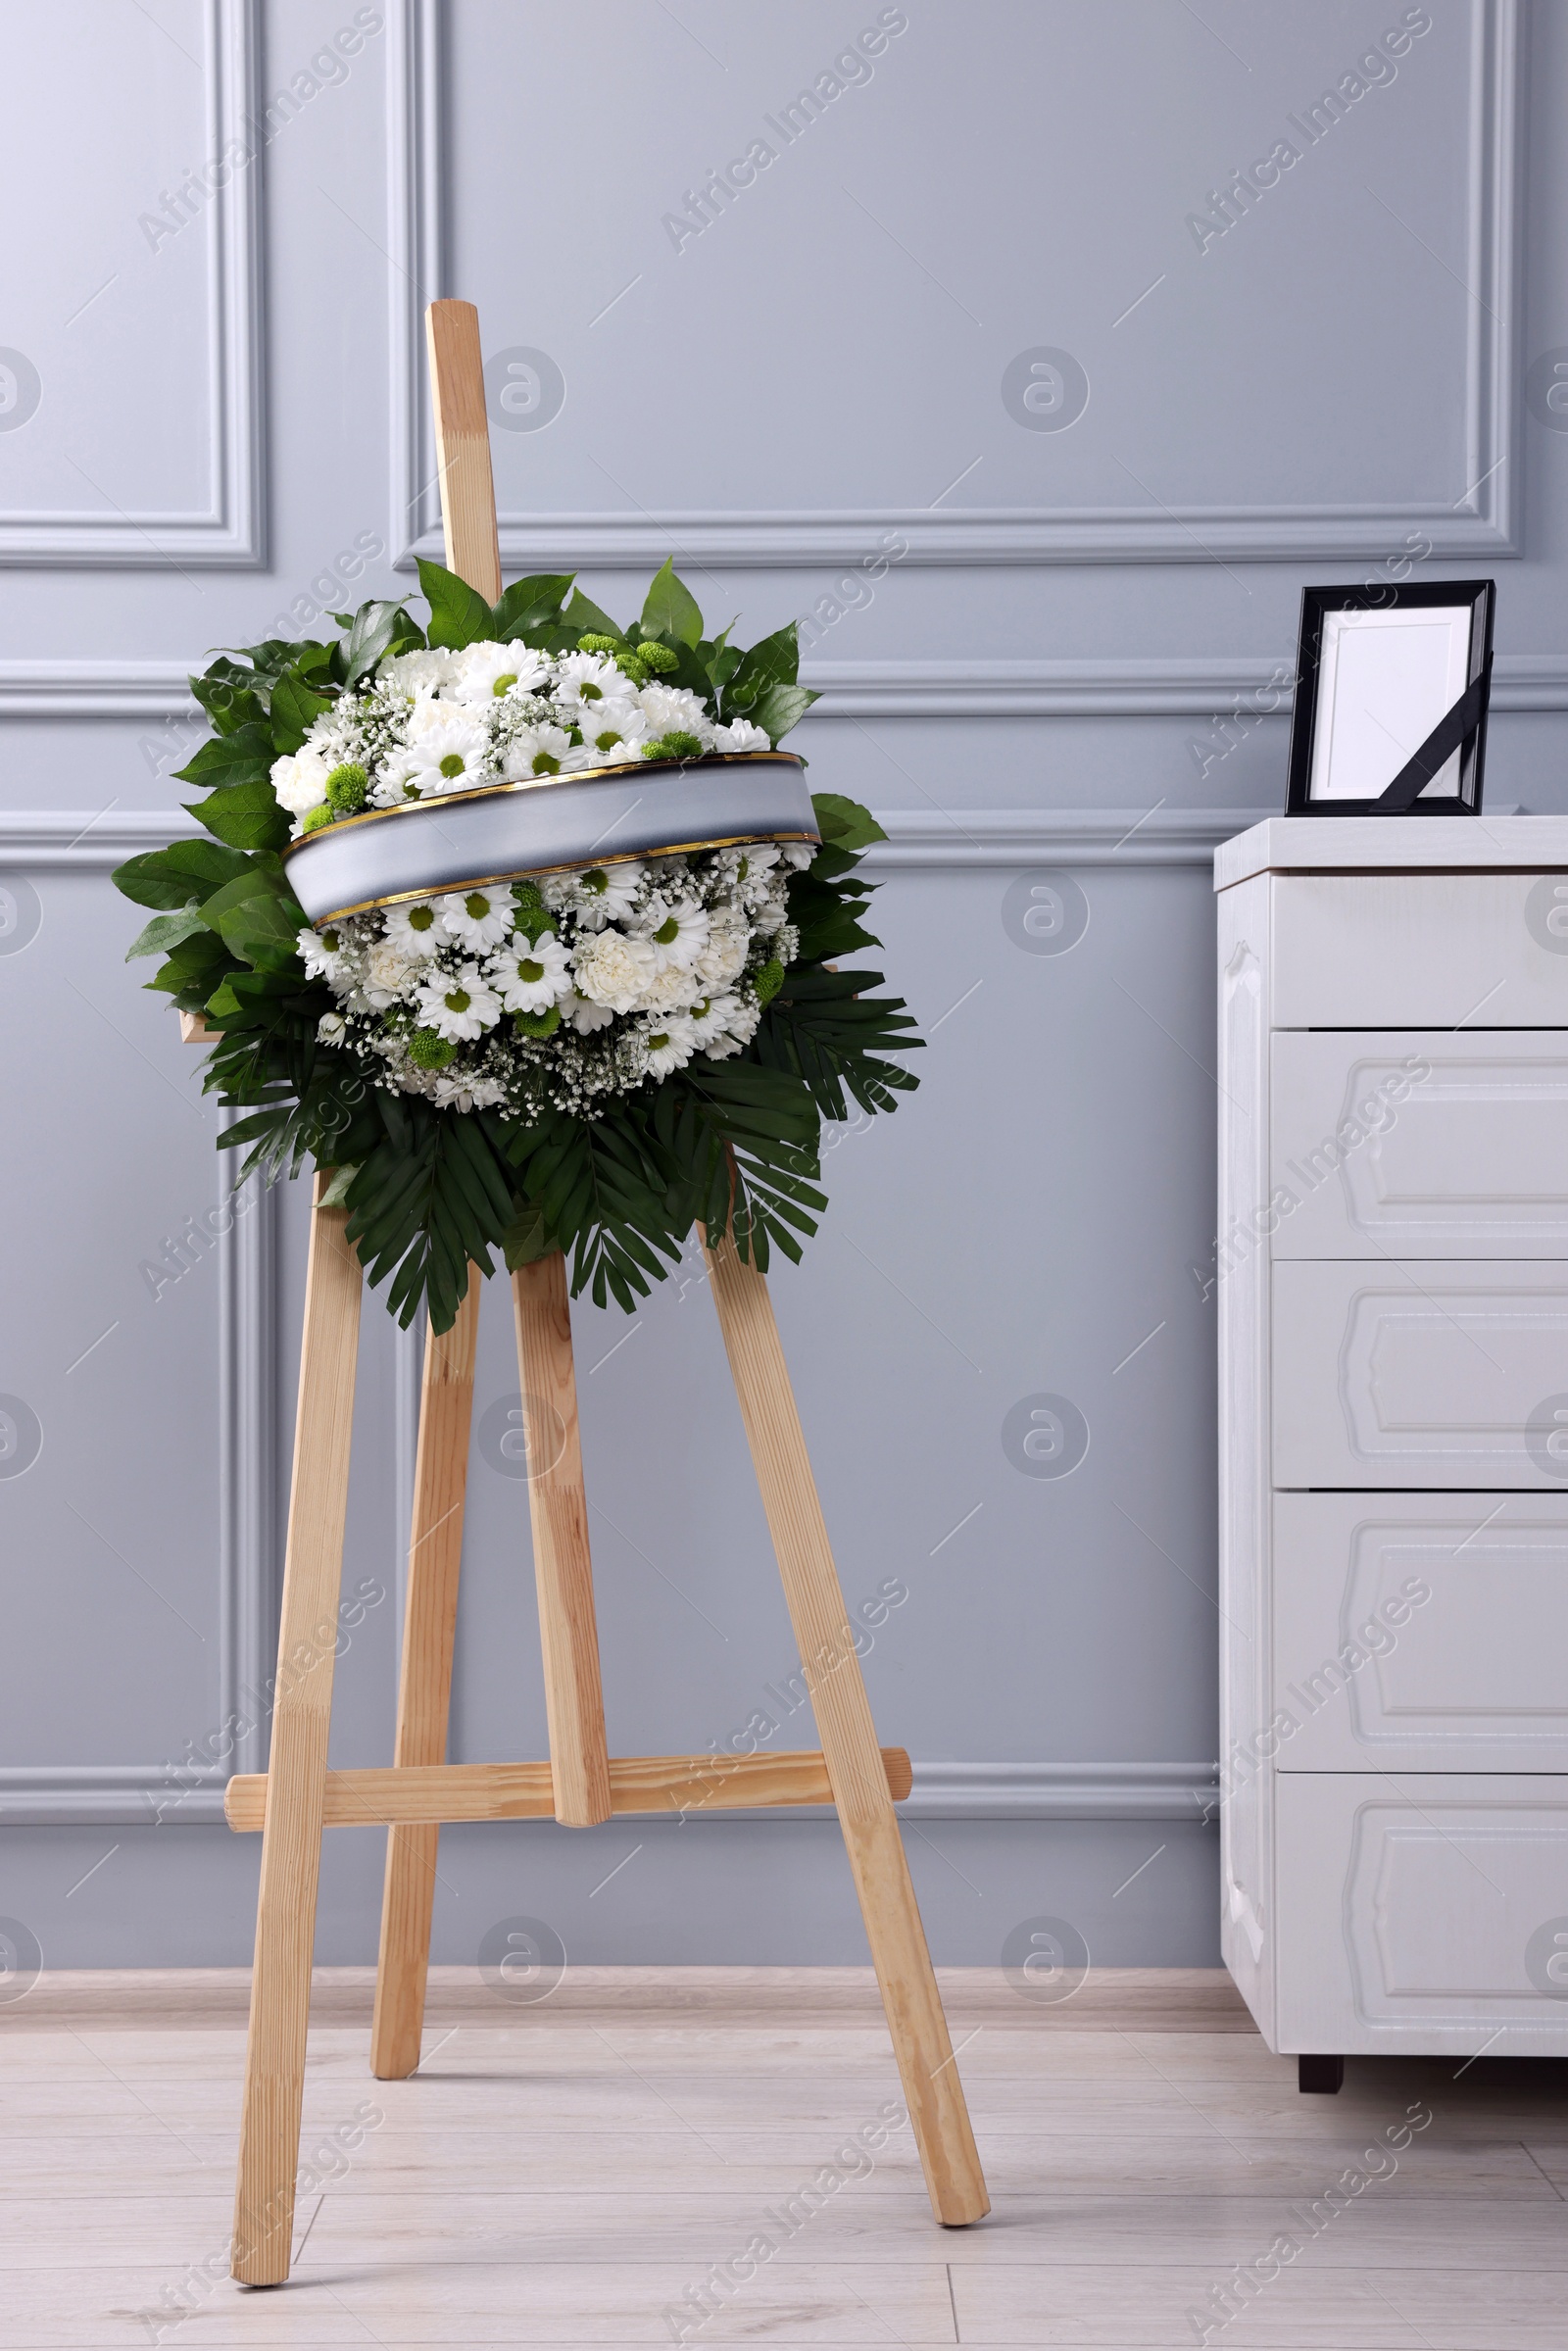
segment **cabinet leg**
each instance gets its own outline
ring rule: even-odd
[[[280,2283],[289,2271],[346,1509],[362,1285],[360,1262],[345,1239],[346,1211],[319,1205],[326,1179],[318,1175],[313,1208],[294,1457],[264,1834],[232,2250],[232,2275],[252,2286]]]
[[[754,1266],[742,1263],[728,1235],[708,1254],[714,1298],[842,1829],[934,2213],[942,2224],[960,2227],[989,2211],[988,2196],[764,1278]]]
[[[1343,2086],[1345,2068],[1344,2055],[1313,2053],[1298,2054],[1298,2093],[1337,2094]]]
[[[471,1266],[468,1293],[448,1332],[426,1334],[394,1758],[395,1766],[441,1765],[446,1758],[481,1278]],[[389,1828],[371,2046],[371,2072],[378,2079],[403,2079],[417,2069],[421,2048],[439,1826],[425,1824]]]

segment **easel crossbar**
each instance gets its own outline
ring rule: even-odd
[[[556,1808],[552,1767],[547,1760],[520,1763],[376,1767],[326,1774],[323,1826],[431,1825],[553,1816]],[[823,1754],[814,1750],[749,1755],[700,1755],[611,1758],[609,1763],[612,1814],[645,1814],[833,1803],[834,1797]],[[227,1823],[235,1832],[261,1832],[265,1825],[269,1775],[235,1775],[226,1786],[224,1804]],[[909,1795],[912,1780],[908,1752],[897,1747],[880,1749],[890,1794],[896,1802]]]

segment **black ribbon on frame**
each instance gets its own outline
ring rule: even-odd
[[[1409,809],[1451,756],[1474,734],[1488,707],[1493,661],[1490,652],[1480,672],[1412,756],[1394,780],[1371,805],[1373,813],[1399,813]]]

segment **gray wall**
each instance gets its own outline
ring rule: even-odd
[[[824,1235],[773,1287],[850,1602],[899,1583],[865,1666],[882,1732],[917,1757],[910,1857],[939,1958],[989,1963],[1021,1921],[1065,1918],[1102,1962],[1213,1961],[1214,1564],[1210,848],[1283,796],[1288,677],[1303,580],[1498,575],[1494,803],[1561,808],[1566,437],[1547,394],[1568,324],[1563,295],[1568,34],[1560,10],[1438,0],[1396,66],[1309,138],[1307,111],[1410,12],[1388,2],[915,0],[868,73],[832,66],[877,8],[620,0],[593,17],[499,0],[384,0],[370,13],[310,0],[165,0],[125,12],[69,0],[12,18],[3,155],[13,234],[0,365],[1,1004],[7,1053],[1,1423],[0,1904],[59,1966],[245,1959],[259,1847],[222,1828],[223,1724],[254,1717],[275,1606],[303,1260],[299,1190],[230,1216],[195,1055],[120,957],[136,922],[106,870],[169,831],[191,730],[181,677],[210,648],[407,584],[414,549],[438,547],[421,363],[421,303],[439,291],[476,299],[495,370],[496,466],[508,571],[573,561],[615,612],[672,546],[707,610],[754,634],[812,613],[812,776],[882,812],[886,962],[926,1025],[922,1091],[891,1121],[834,1138]],[[742,1727],[796,1662],[709,1302],[695,1263],[636,1318],[579,1312],[578,1353],[612,1745],[624,1752],[701,1748]],[[542,1918],[581,1960],[858,1960],[864,1948],[830,1821],[449,1831],[442,1847],[438,1954],[467,1960],[499,1918]],[[388,1757],[416,1353],[372,1302],[366,1317],[334,1762]],[[454,1754],[540,1755],[545,1736],[523,1487],[482,1443],[472,1464]],[[380,1840],[336,1832],[323,1876],[320,1957],[373,1955]],[[1068,1397],[1088,1426],[1088,1454],[1064,1479],[1021,1475],[1007,1415],[1042,1394]],[[1019,878],[1069,872],[1083,935],[1049,954],[1017,926]],[[266,149],[181,220],[178,185],[271,103]],[[480,1414],[515,1388],[506,1298],[491,1293],[481,1328]],[[1286,139],[1300,155],[1228,222],[1209,193]],[[686,194],[760,140],[776,153],[704,220]],[[225,1231],[160,1275],[166,1245],[207,1214]]]

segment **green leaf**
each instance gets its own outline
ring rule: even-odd
[[[823,793],[812,795],[812,803],[824,843],[829,843],[840,851],[857,854],[872,843],[888,839],[885,831],[862,805],[843,795]]]
[[[343,656],[343,683],[350,685],[373,669],[399,634],[401,623],[413,624],[401,601],[370,600],[360,607],[353,618]]]
[[[253,719],[237,727],[232,733],[208,741],[185,766],[174,772],[175,779],[203,785],[208,788],[230,788],[268,779],[276,755],[269,726]]]
[[[258,970],[284,975],[293,974],[303,981],[304,973],[296,943],[299,930],[305,926],[302,911],[297,906],[270,897],[248,900],[224,914],[218,926],[223,942],[235,955]]]
[[[489,637],[491,628],[491,607],[470,585],[446,568],[421,558],[418,563],[419,586],[430,607],[431,616],[427,633],[429,646],[459,649]]]
[[[318,1204],[324,1207],[334,1207],[346,1205],[349,1189],[358,1170],[357,1166],[351,1164],[336,1166],[328,1183],[322,1191]]]
[[[504,1260],[509,1270],[514,1271],[547,1255],[558,1245],[550,1234],[542,1210],[532,1203],[523,1202],[501,1238]]]
[[[578,589],[573,594],[562,616],[562,624],[568,632],[608,634],[618,639],[623,633],[618,624]]]
[[[265,703],[255,691],[255,672],[221,657],[202,675],[189,678],[193,698],[207,713],[219,735],[232,734],[244,723],[266,723],[267,711]]]
[[[229,963],[230,957],[221,941],[204,925],[174,946],[168,958],[149,983],[155,989],[176,992],[198,986],[203,995],[209,992]]]
[[[264,778],[241,783],[213,792],[209,798],[197,804],[185,804],[189,812],[220,840],[237,849],[252,851],[282,850],[291,836],[291,822],[288,812],[280,807],[270,782]]]
[[[541,627],[557,618],[567,592],[571,589],[574,575],[538,574],[516,579],[506,587],[492,613],[490,633],[503,644],[520,636],[528,629]]]
[[[126,962],[152,954],[167,955],[193,932],[207,927],[199,910],[194,904],[178,912],[155,915],[141,930],[126,952]]]
[[[151,907],[181,908],[248,868],[248,859],[236,850],[200,838],[175,842],[167,849],[139,855],[114,870],[111,877],[118,889],[135,904]]]
[[[749,715],[758,700],[773,685],[793,685],[797,682],[799,655],[797,625],[793,621],[744,652],[729,678],[725,699],[725,710],[740,715]]]
[[[694,649],[703,635],[702,612],[695,599],[673,571],[673,560],[670,556],[665,561],[650,585],[641,615],[641,627],[645,637],[670,638]]]
[[[794,684],[776,683],[765,688],[746,714],[756,724],[763,728],[775,749],[784,735],[788,733],[819,696],[817,692]]]
[[[329,699],[315,692],[305,683],[298,671],[290,670],[277,680],[270,697],[271,742],[277,755],[291,755],[300,749],[312,724],[330,707]]]

